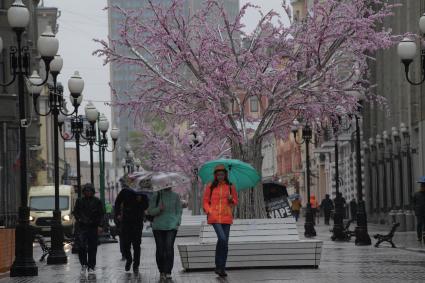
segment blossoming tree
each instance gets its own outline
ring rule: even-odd
[[[158,1],[147,0],[147,5],[142,9],[132,10],[114,6],[108,9],[118,9],[123,16],[120,38],[116,40],[98,40],[102,47],[94,53],[105,58],[105,62],[135,66],[140,69],[135,87],[129,95],[130,100],[121,106],[130,105],[140,113],[149,113],[160,119],[177,123],[196,123],[203,132],[212,134],[219,140],[226,139],[231,146],[232,156],[250,163],[261,172],[262,165],[261,144],[264,137],[271,134],[282,137],[288,134],[293,120],[301,116],[306,121],[335,116],[335,109],[343,108],[346,113],[357,112],[358,100],[352,93],[368,93],[368,60],[375,51],[392,46],[395,40],[390,32],[379,28],[386,17],[391,16],[393,7],[383,0],[337,0],[315,1],[314,6],[305,20],[287,25],[281,22],[273,24],[278,16],[274,11],[262,15],[259,8],[249,4],[242,7],[235,19],[230,17],[219,0],[206,0],[202,9],[188,13],[184,9],[183,0]],[[254,190],[241,194],[240,217],[265,217],[262,190]],[[245,34],[242,20],[247,9],[257,9],[262,16],[252,34]],[[260,103],[261,115],[257,120],[248,115],[246,105],[251,97],[257,97]]]

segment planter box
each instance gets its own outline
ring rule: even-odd
[[[1,273],[9,271],[15,257],[15,229],[0,229],[0,273]]]

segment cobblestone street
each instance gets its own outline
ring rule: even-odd
[[[206,271],[200,272],[183,272],[177,250],[175,256],[175,265],[173,273],[173,282],[294,282],[380,282],[425,282],[425,253],[422,245],[414,242],[414,233],[410,232],[396,234],[396,243],[401,248],[394,249],[384,246],[380,248],[371,247],[355,247],[353,241],[346,243],[335,243],[329,240],[329,226],[318,225],[319,238],[325,241],[321,264],[318,269],[307,269],[303,268],[230,270],[228,280],[218,279],[213,272]],[[100,246],[97,258],[98,264],[95,278],[81,278],[79,274],[79,265],[77,256],[69,253],[69,261],[68,265],[49,266],[44,263],[39,263],[39,276],[34,278],[9,278],[8,274],[4,274],[0,283],[13,282],[19,283],[30,282],[145,282],[160,282],[154,258],[154,243],[153,238],[145,237],[142,244],[142,263],[139,277],[135,278],[133,274],[124,272],[124,262],[120,260],[118,244],[107,244]],[[178,238],[177,243],[196,241],[196,238]],[[370,235],[383,228],[372,225]],[[39,248],[35,246],[35,259],[40,258]],[[299,230],[301,235],[304,228],[300,225]]]

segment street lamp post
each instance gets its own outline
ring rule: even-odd
[[[387,166],[389,170],[389,174],[390,196],[391,201],[390,204],[391,208],[389,214],[389,216],[390,222],[395,223],[396,207],[395,186],[394,164],[393,145],[391,137],[386,130],[383,133],[383,137],[385,141],[386,155],[386,168]]]
[[[301,141],[297,141],[297,135],[300,125],[298,121],[294,119],[292,130],[294,137],[295,142],[300,145],[305,143],[306,153],[306,169],[307,197],[306,218],[304,227],[305,229],[304,233],[305,237],[312,237],[316,236],[316,232],[314,227],[314,223],[313,214],[310,201],[310,163],[309,148],[312,137],[312,131],[311,127],[307,124],[302,128],[302,136]]]
[[[406,163],[407,175],[406,174],[407,182],[407,198],[409,205],[407,210],[405,210],[406,224],[406,231],[410,231],[414,230],[414,216],[412,212],[412,207],[413,185],[413,181],[412,158],[412,150],[410,142],[410,137],[409,130],[405,124],[401,122],[400,127],[400,132],[402,136],[404,141],[404,145],[405,149],[404,148],[403,155],[406,159]]]
[[[34,276],[38,275],[38,269],[34,261],[32,244],[33,240],[33,230],[29,224],[28,189],[27,155],[26,138],[26,129],[29,125],[26,116],[24,79],[29,76],[30,61],[29,46],[22,46],[22,36],[28,26],[30,18],[30,14],[28,10],[21,0],[16,0],[10,7],[7,12],[8,23],[16,35],[17,42],[17,46],[10,46],[10,62],[12,77],[11,81],[0,86],[9,86],[17,80],[18,90],[19,115],[20,129],[20,173],[21,177],[20,188],[20,201],[18,225],[15,230],[15,259],[10,271],[10,277],[23,276]],[[45,79],[38,81],[36,85],[31,85],[36,91],[47,82],[51,62],[58,51],[59,43],[54,34],[46,30],[39,38],[37,42],[37,47],[42,59],[44,63],[46,75]],[[0,53],[2,50],[2,40],[0,37]]]
[[[198,174],[198,168],[194,168],[193,171],[193,177],[194,175],[192,189],[193,205],[193,209],[192,214],[195,215],[199,215],[200,213],[200,207],[198,199],[199,188],[198,187],[199,183]],[[195,125],[192,125],[192,130],[189,135],[190,143],[190,147],[191,151],[194,151],[202,145],[203,139],[201,135],[195,130],[197,124],[193,124]],[[196,154],[195,152],[192,154]]]
[[[88,141],[90,154],[90,176],[91,184],[94,185],[94,161],[93,154],[94,148],[93,148],[96,141],[96,136],[97,138],[95,127],[98,117],[98,112],[94,105],[90,102],[85,108],[85,115],[89,123],[89,127],[86,128],[86,132],[85,136],[87,141]]]
[[[406,232],[406,222],[404,210],[404,185],[403,166],[402,147],[400,134],[396,127],[392,127],[392,134],[396,148],[395,160],[396,158],[397,160],[398,170],[399,190],[400,202],[398,207],[399,209],[396,214],[396,221],[401,224],[400,225],[399,230],[404,232],[405,230]]]
[[[63,88],[57,86],[57,78],[63,65],[63,59],[58,55],[56,55],[50,64],[50,72],[53,78],[53,85],[49,91],[49,108],[48,112],[44,114],[39,112],[37,108],[37,102],[40,92],[34,91],[34,87],[30,87],[33,94],[33,98],[34,108],[37,114],[41,116],[47,116],[51,114],[53,117],[53,121],[54,167],[55,206],[53,213],[53,220],[51,226],[51,250],[48,256],[47,261],[48,264],[63,264],[67,262],[67,258],[63,247],[64,237],[61,214],[59,196],[60,177],[59,174],[59,115],[63,113]],[[35,85],[37,85],[41,79],[35,72],[30,78],[30,82]],[[45,36],[51,36],[49,33]]]
[[[355,232],[356,237],[355,242],[356,245],[371,245],[371,241],[370,237],[368,233],[367,224],[367,217],[365,203],[363,199],[362,169],[361,162],[362,162],[361,153],[361,145],[360,122],[359,124],[360,117],[357,115],[355,115],[356,133],[356,159],[357,189],[358,206],[357,209],[357,226]]]
[[[373,193],[374,197],[375,202],[374,200],[372,207],[372,212],[377,215],[379,219],[379,188],[378,165],[378,156],[377,147],[373,138],[369,138],[370,156],[370,160],[371,166],[373,170],[370,172],[372,177],[372,183],[373,185],[371,189]],[[373,177],[373,173],[375,173],[375,177]]]
[[[382,203],[379,198],[378,215],[378,219],[379,223],[384,224],[385,220],[387,198],[387,173],[385,163],[385,142],[379,134],[376,136],[377,154],[377,168],[378,176],[377,174],[378,184],[377,189],[382,188],[381,193],[377,195],[378,197],[382,196]],[[380,187],[379,184],[383,184]]]

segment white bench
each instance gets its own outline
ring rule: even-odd
[[[231,228],[229,242],[229,250],[227,262],[227,268],[283,267],[297,266],[298,267],[312,267],[317,268],[320,262],[322,247],[322,241],[316,240],[300,240],[295,222],[293,218],[281,218],[277,219],[259,219],[235,220]],[[183,268],[187,271],[199,269],[211,269],[215,268],[215,250],[217,238],[213,226],[203,223],[200,234],[199,243],[178,244],[178,247]]]
[[[206,216],[204,215],[183,215],[181,224],[178,230],[177,237],[195,237],[193,236],[199,237],[200,233],[202,222],[206,220]]]

